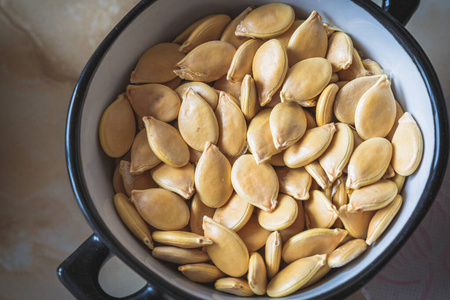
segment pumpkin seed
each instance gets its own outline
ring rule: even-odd
[[[220,39],[222,41],[231,43],[236,49],[246,41],[249,39],[235,35],[235,31],[237,27],[240,23],[253,9],[253,7],[249,6],[244,11],[231,21],[225,29]]]
[[[276,173],[271,165],[267,163],[263,163],[257,164],[252,156],[252,155],[247,154],[239,157],[233,165],[231,172],[231,181],[235,191],[243,198],[253,205],[266,211],[270,211],[274,210],[277,204],[277,199],[279,188],[278,178]]]
[[[257,251],[264,246],[271,232],[265,229],[259,224],[257,215],[253,214],[248,221],[237,233],[242,240],[245,244],[249,252]]]
[[[210,259],[206,253],[200,250],[194,249],[185,249],[176,247],[166,246],[157,246],[152,251],[152,256],[156,258],[161,260],[166,261],[177,264],[188,264],[201,263],[209,261]]]
[[[246,280],[239,278],[227,277],[229,278],[221,278],[216,281],[214,285],[215,289],[223,292],[239,296],[253,296],[254,294]]]
[[[396,184],[398,188],[398,192],[401,193],[406,177],[399,174],[395,173],[394,177],[391,178],[392,181]]]
[[[241,82],[233,82],[229,81],[226,79],[226,75],[224,75],[216,81],[215,81],[214,85],[214,89],[215,89],[217,94],[219,94],[221,90],[233,96],[233,101],[239,106],[241,105],[240,104],[238,100],[236,100],[240,98],[241,86]]]
[[[191,51],[182,59],[176,63],[174,73],[183,79],[187,80],[205,82],[211,82],[216,80],[226,74],[230,65],[236,49],[229,43],[220,41],[209,41],[198,46]]]
[[[221,36],[227,25],[230,23],[231,19],[228,15],[224,14],[218,14],[214,15],[210,15],[208,18],[203,19],[203,21],[199,23],[186,40],[181,45],[178,50],[182,52],[187,53],[194,49],[196,47],[206,42],[214,40],[218,40]]]
[[[213,242],[205,237],[191,232],[181,231],[154,231],[152,235],[153,240],[158,243],[183,248],[196,248],[201,247],[207,245],[211,245]]]
[[[135,189],[145,189],[154,188],[158,187],[156,183],[153,180],[149,171],[134,175],[130,173],[130,162],[121,159],[119,166],[119,170],[121,177],[123,181],[123,185],[126,193],[131,198],[131,191]]]
[[[369,139],[360,144],[353,152],[353,153],[348,164],[348,170],[347,185],[349,188],[356,189],[368,185],[377,181],[385,174],[391,160],[392,154],[392,146],[390,142],[383,138],[378,137]]]
[[[321,188],[325,190],[331,187],[332,184],[327,175],[325,171],[321,166],[317,160],[310,163],[308,164],[304,167],[306,171],[310,174],[315,181]],[[310,189],[313,190],[313,188]]]
[[[263,45],[262,44],[256,52],[252,64],[252,70],[260,105],[264,106],[271,101],[273,95],[282,85],[287,73],[288,65],[288,61],[286,51],[283,45],[276,39],[267,40]]]
[[[267,276],[269,280],[273,278],[278,272],[280,267],[281,257],[282,243],[281,236],[279,231],[273,231],[267,239],[265,247],[265,260],[267,271]]]
[[[146,129],[144,128],[137,134],[133,142],[131,149],[131,155],[130,174],[134,175],[141,174],[145,171],[151,169],[159,164],[162,161],[154,154],[149,145],[147,137]]]
[[[127,153],[131,147],[135,136],[136,128],[134,114],[131,106],[128,100],[125,96],[125,94],[120,94],[117,99],[106,108],[101,118],[99,126],[99,135],[100,143],[104,152],[109,156],[115,158],[120,157]]]
[[[391,130],[385,138],[392,142],[392,139],[399,124],[398,122],[401,117],[403,116],[404,112],[401,106],[398,102],[399,101],[395,101],[396,107],[396,115],[395,119],[394,124]]]
[[[387,206],[377,211],[370,222],[367,236],[366,243],[369,245],[376,241],[387,228],[394,218],[398,212],[402,204],[403,200],[401,195],[397,195],[391,203]]]
[[[350,37],[345,33],[341,31],[335,31],[331,36],[328,43],[328,49],[326,57],[331,63],[333,72],[337,72],[344,69],[348,69],[352,63],[353,55],[353,43]]]
[[[363,139],[368,139],[374,137],[384,137],[389,133],[393,126],[396,114],[396,106],[394,97],[390,86],[390,82],[384,74],[377,82],[377,83],[364,93],[357,105],[355,113],[355,126],[358,133]]]
[[[295,31],[290,38],[287,49],[288,58],[290,67],[301,61],[309,58],[318,57],[324,58],[327,52],[328,42],[327,34],[323,26],[321,16],[314,10],[310,15]]]
[[[246,120],[249,121],[258,113],[261,107],[260,106],[257,97],[257,93],[255,83],[253,79],[250,74],[246,74],[243,79],[241,84],[240,103],[241,110],[244,115]]]
[[[188,89],[186,93],[183,97],[183,101],[179,112],[178,121],[179,130],[181,135],[188,145],[198,151],[203,151],[207,142],[215,144],[217,142],[219,135],[219,129],[217,119],[214,112],[204,99],[200,96],[192,89]]]
[[[304,134],[306,130],[306,118],[302,108],[296,103],[278,103],[272,110],[270,114],[269,122],[273,140],[276,149],[283,150],[298,141]]]
[[[352,240],[341,246],[334,251],[328,256],[327,263],[330,268],[336,268],[341,267],[347,264],[359,256],[367,249],[367,245],[363,239],[356,239]]]
[[[295,13],[292,7],[286,4],[280,3],[270,3],[258,7],[249,13],[240,23],[237,27],[235,33],[236,36],[240,36],[256,38],[271,38],[279,35],[287,31],[294,21],[295,17]]]
[[[195,264],[190,264],[179,266],[178,269],[183,275],[192,281],[202,283],[208,283],[216,281],[218,279],[225,277],[225,274],[219,269],[215,266],[210,264],[202,263]]]
[[[309,192],[312,182],[312,178],[310,174],[303,168],[293,169],[286,167],[275,169],[279,180],[279,190],[280,192],[291,196],[297,200],[305,200],[309,199]]]
[[[258,211],[258,221],[262,227],[269,231],[282,230],[287,228],[295,222],[298,213],[297,209],[298,207],[296,201],[292,197],[282,194],[278,194],[278,203],[275,209],[269,212],[262,210]]]
[[[315,229],[309,229],[293,236],[283,245],[282,254],[283,260],[288,264],[298,259],[318,254],[330,254],[344,238],[347,234],[347,230],[337,229],[313,228]]]
[[[151,249],[155,247],[154,246],[151,233],[148,226],[139,214],[134,206],[127,197],[127,196],[121,193],[117,193],[114,197],[114,204],[117,211],[121,219],[126,226],[134,235]]]
[[[230,197],[233,191],[233,187],[231,181],[231,166],[228,160],[220,151],[217,146],[214,145],[207,142],[205,148],[195,171],[195,186],[201,201],[208,206],[216,208],[224,205]]]
[[[314,117],[310,111],[304,110],[305,115],[307,122],[307,130],[310,129],[317,127],[316,121]]]
[[[215,209],[210,207],[206,205],[202,202],[197,194],[195,194],[192,200],[190,207],[190,217],[189,226],[192,232],[202,236],[204,235],[204,231],[202,227],[203,225],[203,216],[207,216],[211,218],[215,215]]]
[[[251,74],[252,70],[252,62],[255,54],[259,47],[264,43],[262,40],[250,39],[245,42],[237,49],[232,61],[226,77],[227,80],[233,82],[241,82],[246,74]]]
[[[305,215],[303,205],[303,201],[297,201],[296,200],[298,209],[297,207],[298,212],[297,217],[293,224],[287,228],[283,230],[279,231],[283,243],[285,242],[295,235],[303,231],[305,226]]]
[[[393,201],[398,192],[397,185],[393,181],[382,179],[382,180],[354,191],[351,196],[348,208],[349,211],[370,211],[380,209],[386,206]]]
[[[364,67],[369,73],[369,75],[384,75],[385,73],[384,71],[378,63],[370,59],[363,59],[362,62]]]
[[[194,91],[200,96],[210,105],[214,111],[216,107],[218,102],[218,96],[214,89],[210,86],[205,83],[201,82],[186,82],[175,89],[175,91],[179,97],[183,100],[183,97],[189,88],[190,88]]]
[[[263,163],[269,160],[273,155],[277,154],[281,150],[276,149],[271,132],[270,127],[270,121],[271,109],[265,109],[256,114],[256,115],[250,122],[247,133],[247,139],[250,151],[251,151],[256,162],[259,164]]]
[[[192,23],[183,31],[177,36],[175,38],[173,41],[173,43],[181,44],[188,39],[188,38],[195,29],[203,22],[207,19],[215,15],[209,15],[205,17],[198,20],[193,23]]]
[[[239,194],[234,193],[227,202],[226,204],[219,208],[217,208],[214,214],[213,219],[217,222],[230,229],[236,232],[240,230],[247,223],[251,216],[255,207],[238,195]]]
[[[162,230],[180,230],[188,224],[190,215],[188,206],[186,204],[183,199],[174,193],[160,188],[152,188],[154,189],[140,190],[133,190],[131,194],[131,200],[142,217],[147,223],[156,228]]]
[[[392,165],[396,173],[397,173],[403,176],[408,176],[416,171],[421,161],[423,154],[423,138],[419,127],[414,119],[407,111],[398,121],[398,126],[392,140],[393,151],[392,160]]]
[[[284,153],[283,159],[287,166],[291,168],[298,168],[306,165],[312,162],[322,155],[327,149],[331,142],[336,129],[334,122],[329,124],[307,130],[301,139],[297,142],[289,147]]]
[[[232,96],[224,92],[220,92],[218,105],[215,111],[216,118],[219,126],[219,138],[217,144],[222,153],[228,157],[234,157],[241,153],[246,144],[246,138],[247,126],[245,118],[239,106],[232,100]]]
[[[287,49],[289,42],[293,34],[296,30],[305,20],[303,20],[295,19],[292,25],[290,26],[288,30],[281,34],[275,37],[275,38],[281,42],[286,49]]]
[[[144,117],[143,119],[146,129],[148,142],[154,154],[163,162],[174,167],[181,167],[185,165],[189,162],[190,155],[188,146],[187,145],[180,134],[175,128],[168,124],[151,117]]]
[[[161,164],[150,171],[153,179],[159,186],[176,193],[188,200],[195,193],[194,186],[194,166],[188,162],[186,165],[180,168],[176,168],[166,164]]]
[[[160,43],[147,50],[139,59],[134,70],[131,72],[130,83],[134,84],[151,83],[163,83],[173,79],[177,76],[173,72],[173,67],[176,63],[184,58],[186,55],[178,50],[179,45],[175,43]]]
[[[365,69],[360,56],[358,52],[355,48],[353,48],[352,57],[352,63],[347,69],[339,71],[338,73],[340,80],[349,81],[350,81],[357,78],[370,75],[370,73]]]
[[[205,233],[205,237],[212,240],[213,244],[206,246],[206,251],[211,260],[221,271],[230,276],[239,277],[243,275],[247,272],[249,264],[249,254],[246,246],[240,237],[233,231],[218,223],[209,217],[205,216],[203,220],[203,228]]]
[[[368,226],[370,221],[375,213],[374,211],[358,211],[352,212],[348,210],[348,205],[344,205],[339,208],[339,218],[342,222],[349,235],[357,239],[365,239],[367,235]]]
[[[267,273],[265,264],[264,260],[261,255],[257,252],[252,252],[249,261],[248,276],[247,274],[248,283],[252,291],[257,295],[263,295],[266,293],[267,279]]]
[[[335,99],[339,89],[337,85],[333,83],[331,83],[323,90],[318,99],[316,106],[316,118],[318,127],[332,122],[334,118],[333,109]]]
[[[311,193],[310,199],[304,202],[304,207],[306,219],[306,224],[308,229],[315,228],[330,228],[334,224],[338,217],[338,213],[335,206],[332,204],[330,199],[326,197],[324,193],[314,189]]]

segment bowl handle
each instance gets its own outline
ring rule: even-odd
[[[119,298],[113,297],[104,292],[99,284],[98,277],[101,267],[108,257],[110,251],[100,240],[95,234],[90,237],[57,268],[57,276],[67,289],[78,299],[131,299],[162,299],[162,294],[152,286],[148,284],[135,293],[123,298]]]
[[[420,0],[383,0],[382,4],[382,8],[396,19],[405,26],[408,22],[419,6]]]

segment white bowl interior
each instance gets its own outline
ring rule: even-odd
[[[169,283],[202,298],[227,299],[233,296],[218,292],[209,287],[191,282],[182,276],[179,272],[152,258],[148,249],[135,239],[122,223],[113,207],[112,168],[112,160],[106,157],[101,148],[98,139],[98,129],[100,117],[105,109],[120,93],[124,92],[131,72],[140,56],[150,47],[158,43],[170,41],[187,26],[192,22],[210,13],[227,13],[233,17],[255,1],[245,0],[239,1],[197,0],[193,1],[173,0],[165,0],[156,2],[143,12],[126,28],[109,49],[95,72],[87,93],[82,113],[81,138],[81,162],[88,190],[94,204],[102,219],[121,244],[138,260],[158,274]],[[314,10],[318,11],[326,23],[337,25],[351,36],[356,46],[367,57],[375,60],[390,74],[393,89],[397,99],[405,110],[411,113],[420,126],[424,139],[424,156],[419,170],[409,178],[403,192],[404,202],[400,212],[386,233],[359,259],[311,287],[297,293],[300,298],[308,298],[322,294],[349,280],[356,281],[358,273],[369,266],[394,241],[410,218],[426,185],[433,157],[435,141],[435,129],[429,97],[421,75],[409,56],[385,28],[373,17],[353,2],[346,0],[313,1],[309,0],[289,1],[300,18],[305,18]],[[258,5],[274,1],[258,1]]]

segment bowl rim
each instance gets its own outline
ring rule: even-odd
[[[386,250],[382,252],[374,263],[362,270],[356,282],[347,282],[324,294],[320,295],[320,298],[341,298],[353,294],[377,274],[405,243],[420,223],[428,211],[437,195],[446,171],[449,145],[447,112],[443,92],[436,73],[431,63],[422,48],[402,24],[371,1],[359,0],[351,0],[356,4],[373,16],[395,39],[403,48],[417,67],[425,85],[430,99],[435,129],[435,147],[429,175],[429,181],[420,198],[416,207],[401,233]],[[121,245],[103,221],[93,203],[88,191],[81,165],[80,135],[81,119],[84,103],[92,79],[103,57],[118,37],[134,19],[158,0],[141,0],[135,7],[131,9],[104,39],[89,59],[80,76],[75,86],[68,109],[65,134],[65,149],[68,174],[73,191],[79,206],[94,232],[110,250],[131,268],[151,284],[169,295],[179,298],[199,299],[176,286],[166,282],[157,274],[134,258],[129,251]]]

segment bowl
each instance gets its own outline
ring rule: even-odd
[[[161,297],[164,293],[176,298],[203,299],[234,299],[234,296],[216,291],[212,286],[194,283],[184,277],[175,269],[151,256],[148,249],[127,230],[116,212],[112,201],[114,194],[111,181],[114,162],[103,153],[98,137],[99,122],[104,110],[120,93],[124,92],[131,72],[140,56],[151,46],[161,42],[170,41],[193,21],[212,13],[226,13],[233,17],[250,5],[260,5],[275,1],[163,0],[157,1],[143,1],[130,11],[105,39],[92,56],[81,75],[74,90],[67,117],[66,140],[67,165],[71,182],[77,201],[95,233],[58,268],[58,275],[63,284],[78,298],[109,298],[98,285],[98,271],[110,252],[117,256],[147,281],[148,285],[132,297]],[[447,118],[444,99],[438,79],[431,64],[421,48],[400,22],[370,1],[356,0],[335,0],[323,1],[299,0],[288,2],[294,8],[297,16],[306,17],[315,9],[323,18],[324,22],[338,26],[351,36],[355,45],[364,55],[378,62],[390,77],[394,94],[404,110],[411,113],[421,128],[424,141],[423,159],[418,170],[408,179],[401,194],[405,200],[401,209],[385,234],[359,258],[339,270],[334,270],[317,283],[290,296],[290,299],[334,298],[347,296],[363,286],[388,262],[406,241],[425,215],[437,194],[445,172],[448,154],[448,137]],[[398,6],[396,1],[387,1],[385,8],[393,12],[403,21],[407,21],[415,8]]]

